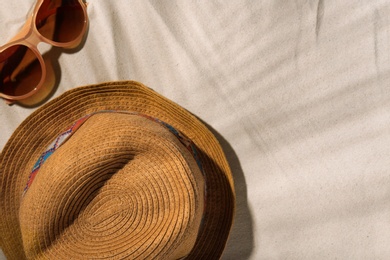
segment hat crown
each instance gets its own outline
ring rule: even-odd
[[[196,242],[187,258],[194,259],[216,259],[220,257],[225,247],[233,221],[235,205],[235,197],[233,176],[224,152],[215,135],[201,120],[182,107],[140,83],[133,81],[116,81],[80,87],[70,90],[40,107],[20,124],[3,149],[0,155],[0,213],[4,213],[0,219],[0,247],[8,259],[25,259],[34,255],[40,256],[41,252],[36,250],[45,250],[41,258],[57,259],[64,258],[70,259],[85,258],[89,255],[107,256],[109,251],[119,257],[130,252],[133,259],[142,249],[156,248],[146,259],[156,256],[161,259],[185,255],[192,246],[192,238],[197,235]],[[57,171],[43,174],[54,160],[51,156],[44,163],[43,167],[23,197],[26,184],[38,159],[54,139],[75,121],[98,111],[129,111],[161,119],[191,139],[195,151],[193,159],[183,145],[188,148],[185,142],[177,146],[184,149],[182,153],[184,164],[168,164],[179,172],[184,166],[191,169],[189,174],[197,179],[194,183],[187,176],[184,182],[170,174],[168,179],[162,175],[147,171],[150,180],[169,180],[166,186],[154,183],[145,184],[136,180],[137,188],[144,192],[134,192],[129,196],[130,188],[126,189],[123,196],[114,196],[107,190],[110,186],[113,191],[128,182],[115,183],[120,173],[131,169],[126,165],[135,165],[140,156],[131,159],[119,169],[100,182],[95,179],[80,186],[80,180],[68,178],[63,185],[55,185]],[[122,216],[131,216],[140,209],[135,206],[152,209],[153,204],[147,202],[153,200],[172,214],[165,219],[171,219],[158,227],[169,226],[176,221],[175,217],[179,214],[198,216],[199,210],[203,213],[199,222],[196,217],[190,219],[187,226],[182,221],[173,227],[173,233],[165,233],[166,240],[139,240],[162,229],[149,230],[141,229],[165,218],[163,214],[148,214],[156,218],[138,218],[147,222],[139,222],[138,227],[144,232],[135,238],[134,232],[129,235],[131,242],[124,238],[112,239],[107,235],[125,233],[123,227],[129,223],[135,223],[132,219],[128,221]],[[184,187],[182,193],[195,193],[201,204],[203,195],[205,205],[192,208],[183,200],[175,201],[182,197],[164,191],[175,191],[179,187]],[[66,157],[58,155],[67,146],[61,147],[52,156],[58,156],[56,161],[63,166],[57,169],[64,169]],[[162,158],[168,160],[150,158],[150,162],[158,166],[162,162],[170,162],[170,157],[164,154]],[[180,136],[176,138],[175,130],[163,124],[165,130],[169,129],[170,135],[177,143]],[[60,190],[66,183],[68,188],[85,187],[82,189],[64,192]],[[65,176],[73,176],[70,170],[76,167],[71,167],[66,171],[59,172]],[[85,127],[86,132],[85,136],[94,136],[94,132]],[[111,137],[108,132],[100,137],[105,143],[107,137]],[[120,211],[125,202],[132,203],[123,208],[132,210]],[[188,237],[174,227],[182,227]],[[172,154],[170,146],[161,146]],[[89,123],[98,117],[93,116],[85,122]],[[63,144],[69,145],[76,135]],[[204,181],[204,194],[199,189]],[[113,223],[111,228],[104,229],[109,223]],[[199,169],[195,167],[194,157],[198,163]],[[89,190],[96,185],[96,193]],[[106,237],[99,237],[98,233],[104,233]],[[148,194],[152,200],[143,199]],[[180,209],[186,205],[189,211]],[[48,213],[39,215],[38,210]],[[42,190],[43,185],[51,190]],[[91,218],[98,213],[100,218]],[[179,245],[172,242],[175,237]],[[40,223],[54,223],[49,226]],[[80,128],[75,133],[81,132],[84,128]],[[146,162],[138,165],[151,165]],[[110,240],[111,245],[103,244]],[[203,176],[198,175],[200,168]],[[60,203],[68,207],[63,209]],[[90,157],[97,156],[93,152]],[[41,222],[34,218],[42,218]],[[94,241],[91,245],[86,241]],[[192,183],[199,185],[186,185]],[[59,253],[53,258],[55,252]]]
[[[60,256],[104,257],[113,256],[134,258],[139,257],[179,258],[188,254],[194,245],[201,222],[204,206],[204,179],[195,159],[190,152],[177,137],[164,126],[139,115],[112,112],[93,115],[56,151],[46,160],[22,201],[19,214],[23,243],[27,257],[39,257],[42,253],[46,256]]]

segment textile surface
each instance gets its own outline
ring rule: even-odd
[[[47,59],[51,61],[56,82],[50,100],[77,86],[120,80],[134,80],[139,81],[194,113],[210,127],[224,148],[234,176],[237,196],[236,213],[233,228],[222,259],[390,259],[390,98],[390,0],[345,1],[327,0],[200,1],[90,0],[88,7],[90,26],[85,42],[76,50],[66,50],[40,45]],[[31,0],[3,1],[0,11],[0,43],[4,43],[13,36],[24,23],[26,15],[35,1]],[[0,101],[0,149],[2,149],[14,130],[37,107],[9,106]]]

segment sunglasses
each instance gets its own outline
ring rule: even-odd
[[[25,24],[17,35],[11,39],[8,43],[0,47],[0,97],[4,99],[9,103],[19,100],[25,99],[33,95],[42,87],[45,82],[47,70],[44,60],[38,48],[39,42],[44,42],[53,46],[64,48],[73,48],[78,46],[82,41],[87,29],[88,23],[88,19],[86,9],[86,4],[81,0],[38,0],[27,20]]]

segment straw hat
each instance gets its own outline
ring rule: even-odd
[[[127,81],[113,82],[76,88],[67,92],[35,111],[17,128],[0,155],[0,246],[8,259],[97,259],[101,258],[118,259],[215,259],[220,257],[225,246],[233,220],[235,195],[231,171],[221,147],[215,137],[199,119],[178,105],[139,83]]]

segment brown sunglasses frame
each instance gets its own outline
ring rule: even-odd
[[[81,32],[78,37],[71,41],[64,43],[56,42],[48,39],[41,35],[36,27],[35,21],[37,16],[38,11],[44,2],[49,0],[38,0],[34,7],[32,11],[28,16],[26,21],[24,25],[18,33],[10,40],[4,45],[0,47],[0,54],[10,47],[17,45],[23,45],[30,49],[36,56],[41,65],[42,71],[41,80],[33,90],[26,94],[17,96],[6,95],[6,94],[0,92],[0,97],[4,99],[9,103],[13,103],[11,102],[14,101],[25,99],[35,94],[42,86],[45,82],[46,78],[46,66],[42,55],[38,49],[38,44],[42,42],[52,45],[52,46],[70,49],[75,47],[79,45],[82,41],[88,27],[88,17],[86,9],[88,4],[81,0],[77,0],[82,8],[84,15],[84,25]]]

